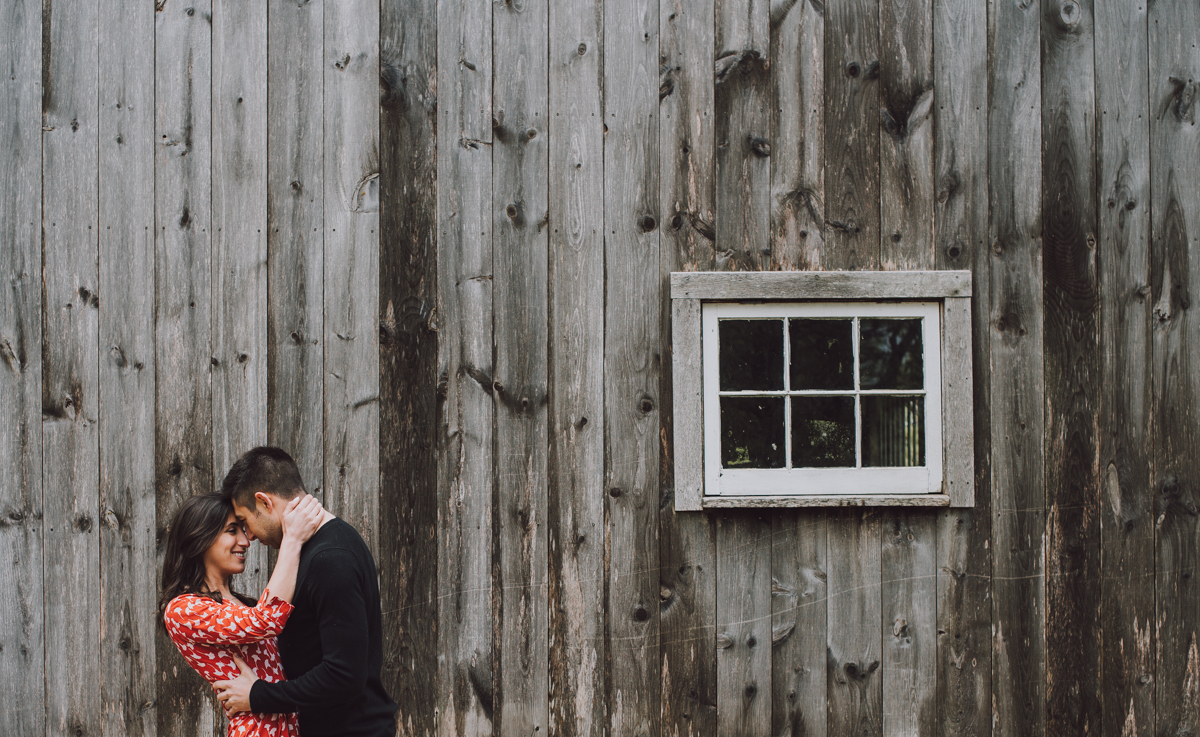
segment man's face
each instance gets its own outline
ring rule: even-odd
[[[271,548],[278,549],[282,541],[282,530],[281,517],[285,504],[275,497],[259,492],[256,496],[256,504],[254,509],[242,506],[235,501],[233,505],[235,516],[245,525],[248,537],[251,541],[257,539]]]

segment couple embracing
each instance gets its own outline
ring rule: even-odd
[[[230,737],[320,737],[324,735],[382,736],[395,734],[395,705],[382,686],[380,675],[382,652],[380,600],[375,562],[355,528],[325,511],[314,497],[306,495],[295,460],[279,448],[259,447],[244,454],[229,471],[220,493],[198,494],[185,501],[173,518],[167,537],[160,608],[168,633],[190,666],[213,685],[229,718]],[[274,570],[258,601],[230,590],[230,577],[244,570],[246,550],[255,538],[279,552]]]

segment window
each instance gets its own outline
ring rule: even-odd
[[[970,506],[973,463],[970,357],[970,272],[776,272],[768,273],[684,273],[672,275],[675,425],[676,510],[708,507],[891,504],[930,506]]]

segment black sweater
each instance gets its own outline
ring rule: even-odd
[[[255,682],[250,693],[251,711],[262,713],[298,712],[300,733],[306,737],[333,735],[371,737],[394,734],[396,705],[384,690],[380,677],[382,653],[380,598],[375,563],[362,538],[350,524],[336,518],[323,525],[302,548],[293,603],[295,608],[278,639],[282,663],[288,680],[279,683]]]

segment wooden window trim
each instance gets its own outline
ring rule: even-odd
[[[836,506],[974,506],[974,456],[971,359],[971,274],[967,271],[865,272],[677,272],[671,274],[675,497],[675,511],[698,511],[706,508]],[[884,495],[872,496],[705,497],[704,488],[703,372],[701,302],[734,300],[793,301],[886,301],[911,300],[942,302],[941,347],[941,387],[943,474],[943,493],[901,497]]]

